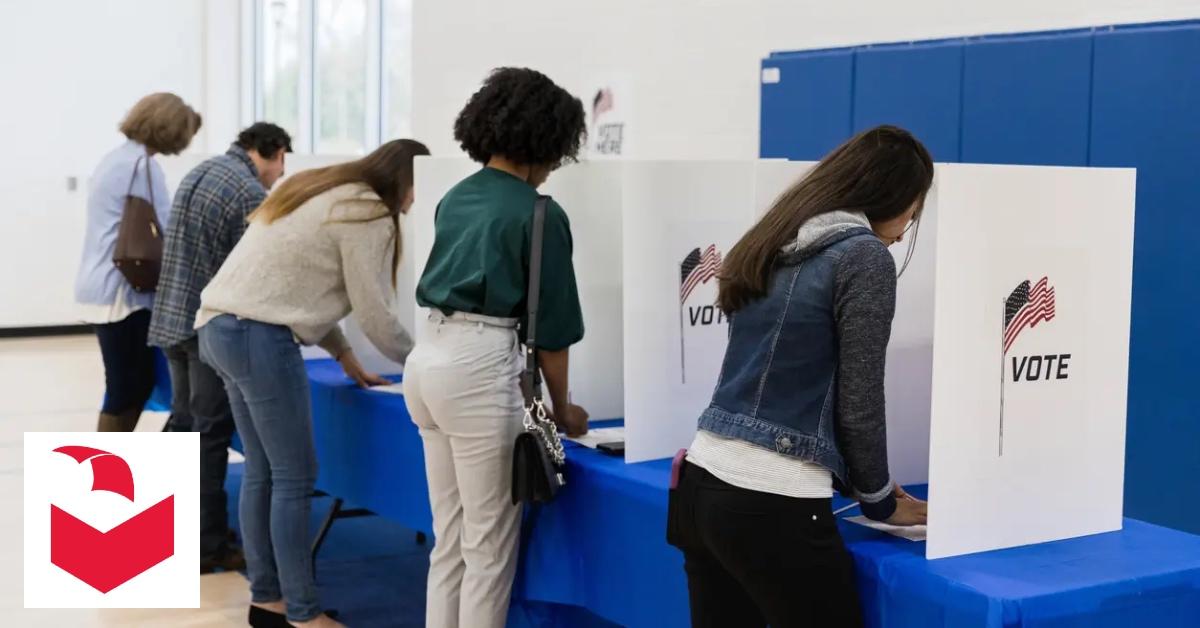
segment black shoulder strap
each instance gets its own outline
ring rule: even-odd
[[[538,196],[534,206],[531,230],[529,277],[527,287],[527,309],[525,337],[526,351],[526,370],[531,379],[534,394],[539,396],[541,388],[541,377],[537,362],[536,345],[537,316],[539,307],[543,241],[545,218],[550,196]]]

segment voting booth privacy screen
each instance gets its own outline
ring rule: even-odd
[[[936,558],[1121,529],[1122,515],[1135,177],[1133,170],[1047,167],[939,164],[932,204],[937,208],[930,440],[928,558]]]
[[[934,186],[914,235],[912,258],[898,284],[897,310],[887,360],[889,458],[894,477],[902,483],[930,483],[929,557],[940,557],[1120,529],[1121,517],[1135,172],[1125,169],[937,164]],[[662,459],[689,445],[719,377],[729,321],[714,304],[722,258],[771,203],[814,165],[810,162],[756,161],[607,161],[576,164],[555,174],[543,191],[554,196],[570,216],[576,249],[573,256],[587,332],[571,353],[571,395],[597,419],[625,418],[626,462]],[[420,158],[415,171],[420,200],[409,221],[418,276],[431,248],[437,199],[480,166],[463,159]],[[891,247],[901,268],[910,244]]]

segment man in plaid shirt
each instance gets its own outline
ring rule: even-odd
[[[175,195],[170,221],[166,231],[162,266],[153,308],[148,343],[163,348],[168,359],[173,391],[171,416],[165,430],[199,432],[201,449],[200,488],[201,574],[220,569],[244,569],[244,555],[233,541],[227,522],[226,494],[224,490],[229,448],[235,428],[224,384],[215,371],[200,360],[197,337],[193,327],[201,293],[246,230],[246,216],[262,203],[268,191],[284,172],[284,154],[291,151],[291,139],[285,131],[274,124],[259,122],[242,131],[225,154],[206,160],[183,179]]]

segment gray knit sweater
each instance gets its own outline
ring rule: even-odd
[[[225,314],[288,327],[303,344],[318,344],[337,357],[350,347],[337,325],[340,320],[352,312],[370,341],[389,359],[403,364],[414,343],[398,319],[396,294],[391,281],[392,264],[395,254],[396,230],[381,199],[365,184],[346,184],[312,198],[291,213],[270,224],[252,223],[201,296],[201,306],[195,321],[197,330],[217,315]]]

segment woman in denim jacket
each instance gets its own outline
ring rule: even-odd
[[[732,248],[721,270],[718,305],[730,318],[729,340],[714,398],[699,420],[699,429],[682,470],[671,527],[672,542],[684,551],[694,626],[856,626],[861,624],[852,560],[841,539],[830,506],[834,487],[859,499],[865,516],[897,525],[925,524],[926,504],[907,496],[888,474],[884,392],[884,363],[895,304],[897,269],[887,247],[901,241],[918,221],[933,178],[933,162],[924,146],[904,129],[883,126],[863,132],[838,147],[776,200],[771,210]]]

